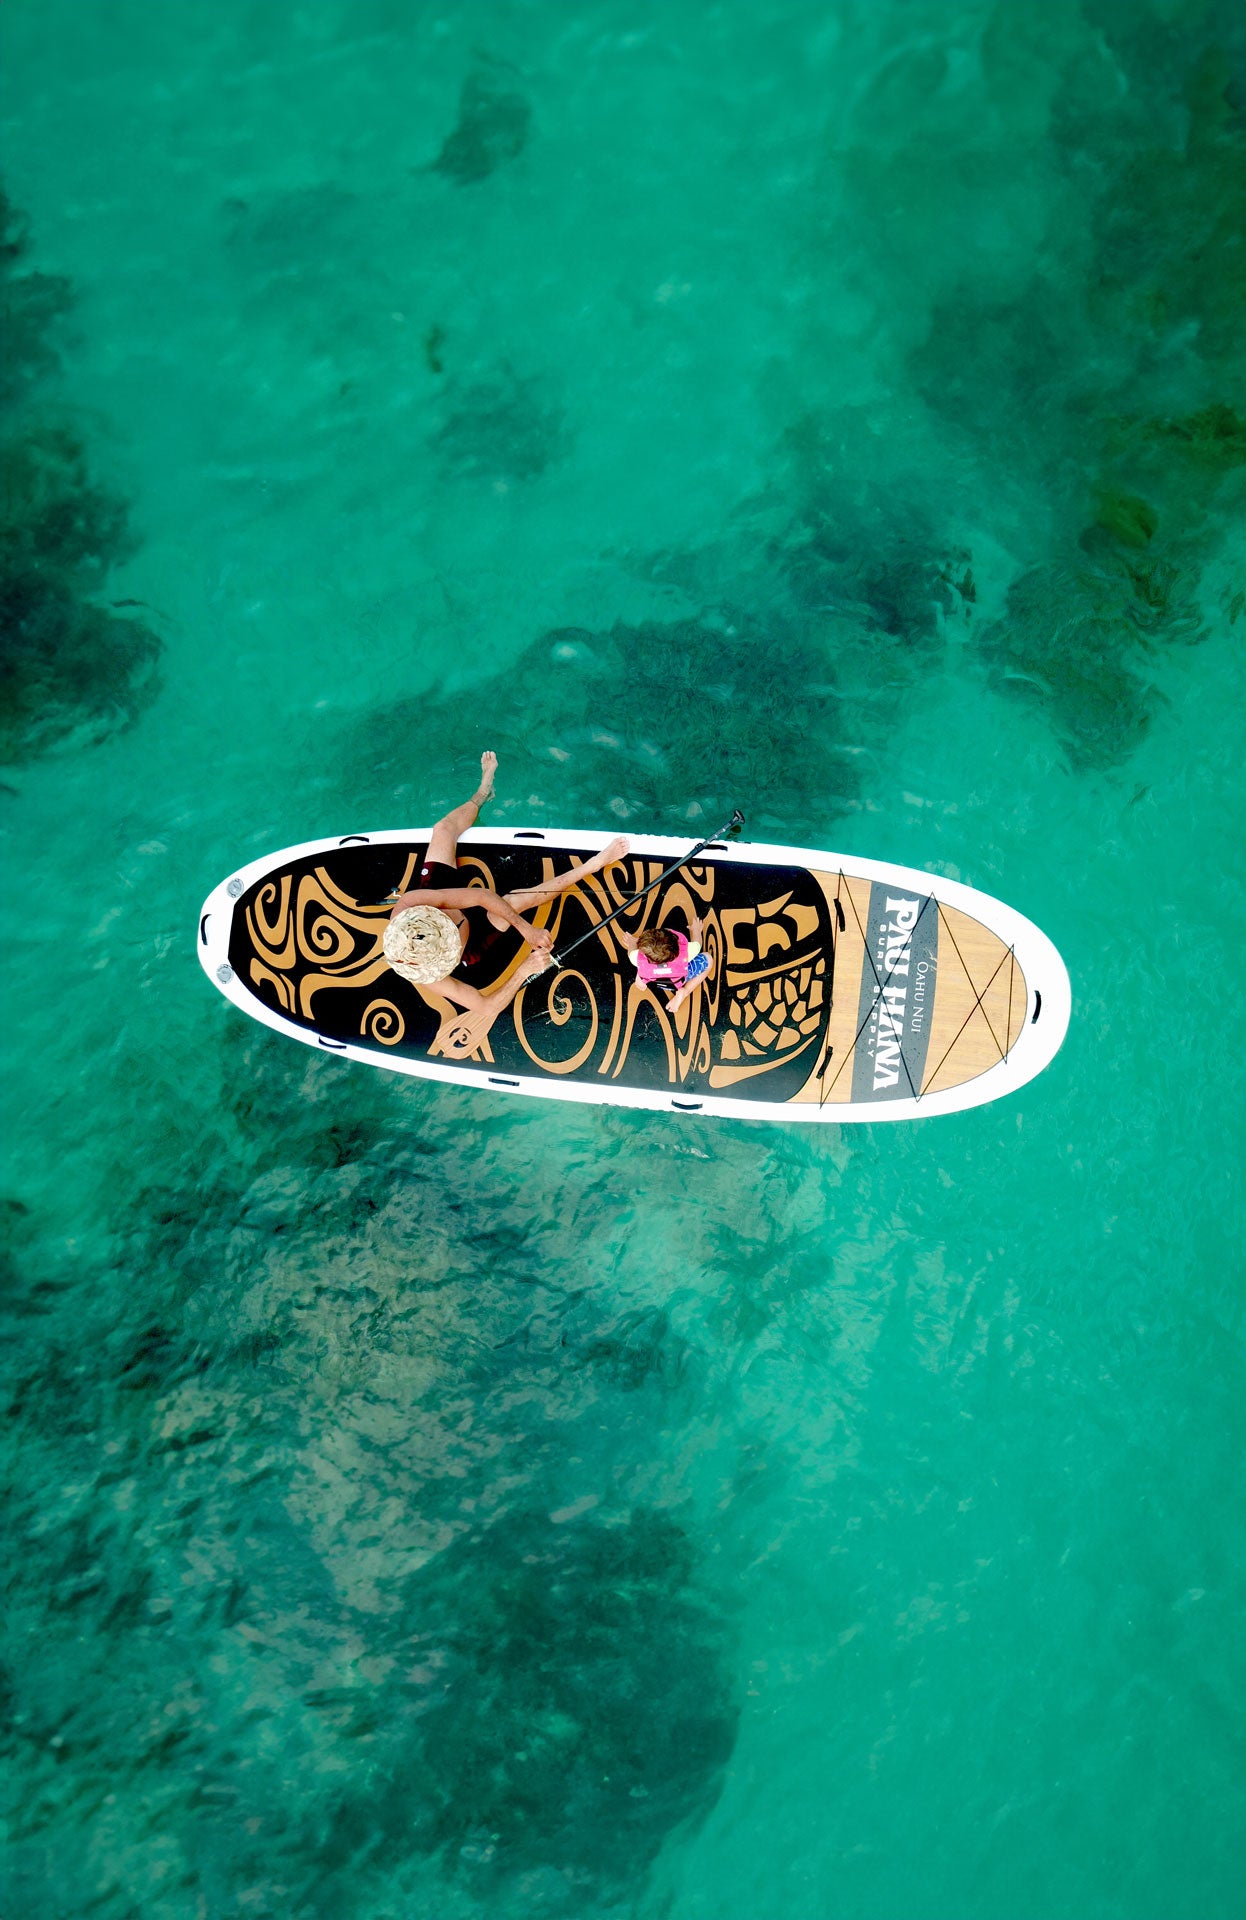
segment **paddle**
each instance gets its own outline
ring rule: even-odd
[[[739,809],[735,808],[729,821],[713,834],[702,840],[670,866],[665,869],[644,887],[621,902],[616,909],[559,952],[550,955],[556,965],[563,966],[567,957],[578,947],[592,938],[604,927],[616,919],[630,907],[691,861],[707,847],[743,826],[745,818]]]

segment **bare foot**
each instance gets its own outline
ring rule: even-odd
[[[625,836],[618,836],[598,853],[586,861],[574,863],[568,871],[553,881],[537,887],[512,891],[505,896],[506,901],[517,911],[522,914],[568,890],[583,879],[624,858],[628,851],[629,842]]]
[[[494,781],[498,764],[497,754],[491,750],[486,750],[481,757],[481,781],[473,800],[478,806],[493,796],[494,790]]]
[[[586,873],[595,873],[624,859],[628,853],[630,842],[626,836],[617,836],[604,848],[584,864],[581,870]]]

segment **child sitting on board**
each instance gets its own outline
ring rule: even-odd
[[[703,922],[694,914],[691,919],[691,939],[672,928],[661,927],[648,929],[634,936],[620,930],[619,937],[637,969],[642,990],[653,994],[655,989],[673,990],[667,1004],[667,1012],[674,1013],[710,973],[712,962],[702,949]]]

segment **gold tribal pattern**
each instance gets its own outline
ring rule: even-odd
[[[565,967],[555,967],[527,982],[505,1011],[468,1016],[435,991],[413,986],[387,966],[382,947],[387,907],[368,904],[361,857],[371,850],[342,847],[328,859],[309,859],[256,884],[235,920],[235,969],[263,1002],[338,1043],[344,1040],[491,1069],[565,1078],[575,1076],[646,1088],[727,1090],[772,1101],[794,1097],[814,1067],[827,1022],[832,922],[817,876],[800,870],[699,862],[675,874],[630,908],[617,923],[603,924],[612,911],[662,873],[662,861],[639,855],[588,877],[529,915],[534,925],[549,928],[556,951],[587,935]],[[701,921],[710,974],[673,1016],[663,995],[645,991],[619,935],[668,924],[686,933],[695,914]],[[463,849],[459,863],[465,885],[477,883],[499,892],[539,886],[566,872],[574,857],[532,846]],[[485,995],[507,983],[527,949],[516,936],[501,936],[471,978]],[[393,886],[404,890],[414,877],[424,849],[418,845],[393,848]],[[353,877],[351,856],[359,851],[361,877]]]

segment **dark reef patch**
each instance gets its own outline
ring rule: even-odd
[[[0,408],[8,409],[36,383],[56,370],[60,360],[55,341],[57,324],[73,305],[72,287],[66,278],[32,271],[23,264],[29,245],[26,224],[0,186]]]
[[[1163,648],[1200,642],[1207,630],[1199,585],[1205,559],[1234,492],[1233,468],[1242,460],[1230,433],[1204,436],[1198,425],[1182,421],[1138,424],[1116,421],[1104,428],[1104,476],[1088,504],[1088,518],[1058,556],[1023,570],[1010,585],[1004,617],[979,628],[976,645],[994,686],[1043,708],[1075,768],[1116,766],[1141,744],[1161,698],[1156,683]],[[1223,426],[1223,411],[1216,408],[1213,420]]]
[[[7,1624],[24,1657],[8,1683],[6,1739],[19,1798],[11,1835],[13,1876],[32,1896],[45,1886],[57,1770],[68,1766],[76,1797],[59,1811],[58,1899],[78,1912],[101,1883],[95,1821],[106,1795],[121,1834],[141,1834],[156,1791],[163,1839],[190,1900],[225,1913],[247,1892],[294,1920],[350,1912],[370,1887],[446,1874],[540,1914],[572,1916],[633,1894],[668,1834],[712,1806],[736,1735],[732,1624],[709,1584],[694,1526],[653,1509],[653,1420],[678,1416],[690,1351],[663,1309],[598,1298],[498,1151],[505,1131],[427,1112],[415,1138],[407,1088],[324,1060],[238,1021],[220,1050],[227,1095],[206,1138],[200,1109],[174,1116],[143,1177],[118,1169],[118,1233],[97,1263],[66,1251],[53,1269],[21,1206],[10,1207],[5,1431],[21,1452],[30,1494],[6,1507]],[[141,1840],[108,1857],[120,1911],[137,1910],[150,1857]],[[540,1320],[530,1343],[508,1339],[523,1315]],[[617,1489],[608,1508],[595,1509],[603,1476]],[[562,1205],[581,1210],[572,1175]],[[646,1490],[628,1505],[633,1471]]]
[[[1114,765],[1129,754],[1143,739],[1159,694],[1141,670],[1138,622],[1129,616],[1142,608],[1115,577],[1086,567],[1048,565],[1028,570],[1011,583],[1004,618],[985,627],[977,643],[993,684],[1004,693],[1032,701],[1047,712],[1075,767]]]
[[[66,281],[25,271],[26,234],[5,201],[1,268],[5,327],[3,426],[0,435],[0,761],[25,760],[63,741],[93,742],[132,722],[155,695],[161,641],[147,625],[98,603],[109,571],[136,550],[125,504],[92,478],[86,449],[76,431],[36,410],[34,391],[59,363],[50,337],[54,322],[70,303]]]
[[[1118,126],[1128,137],[1106,142],[1096,116],[1067,116],[1064,132],[1073,151],[1111,154],[1094,207],[1095,275],[1090,287],[1096,325],[1122,333],[1139,356],[1170,341],[1175,330],[1192,329],[1198,359],[1210,373],[1241,365],[1241,303],[1246,292],[1246,260],[1242,259],[1241,236],[1246,226],[1246,119],[1241,110],[1241,73],[1246,63],[1240,13],[1215,5],[1201,34],[1169,24],[1164,66],[1155,67],[1154,23],[1146,10],[1102,8],[1104,29],[1130,88]],[[1169,95],[1158,114],[1155,109],[1157,86]],[[1218,26],[1224,43],[1214,44]]]
[[[462,84],[457,123],[443,144],[433,168],[460,186],[475,184],[489,177],[499,166],[520,156],[528,140],[532,111],[526,99],[508,82],[506,69],[496,61],[483,59]]]
[[[1222,403],[1214,403],[1183,417],[1158,420],[1149,424],[1149,433],[1156,443],[1173,442],[1194,461],[1217,472],[1226,472],[1246,464],[1246,420],[1232,408]]]
[[[728,610],[696,619],[619,624],[604,633],[576,628],[553,630],[533,642],[505,674],[460,693],[428,695],[389,706],[381,735],[370,721],[348,764],[369,767],[378,797],[395,792],[419,769],[421,806],[448,806],[461,782],[464,756],[477,742],[495,747],[503,763],[507,791],[523,795],[524,817],[535,821],[641,816],[650,831],[686,830],[691,817],[711,826],[735,804],[830,812],[856,792],[855,775],[836,749],[843,731],[827,661],[786,622]]]
[[[927,514],[893,487],[888,490],[842,477],[852,464],[845,443],[854,423],[832,417],[821,421],[805,416],[784,434],[781,449],[794,511],[791,520],[770,543],[769,558],[782,571],[795,612],[824,632],[829,618],[849,622],[857,637],[869,643],[873,657],[894,673],[906,652],[925,662],[940,643],[947,619],[965,612],[975,599],[969,552],[940,540]]]
[[[7,1311],[18,1301],[18,1276],[16,1262],[18,1248],[31,1232],[29,1210],[24,1202],[11,1196],[0,1199],[0,1310]]]
[[[568,1906],[599,1884],[618,1887],[642,1877],[669,1831],[712,1805],[735,1740],[737,1709],[723,1664],[724,1623],[696,1583],[694,1554],[683,1530],[663,1513],[638,1509],[617,1525],[584,1518],[560,1523],[539,1512],[516,1513],[458,1541],[411,1580],[402,1601],[403,1658],[415,1672],[406,1686],[418,1710],[432,1800],[430,1839],[468,1873],[532,1872],[563,1879]]]
[[[432,445],[443,471],[450,477],[484,479],[499,487],[536,478],[566,452],[567,434],[563,416],[536,380],[521,378],[505,368],[488,378],[449,389],[445,419],[432,437]]]
[[[333,756],[352,806],[420,818],[451,805],[474,753],[491,745],[503,761],[503,784],[491,818],[507,825],[519,809],[530,823],[625,821],[647,831],[705,830],[739,803],[757,828],[779,839],[798,822],[830,824],[858,801],[861,753],[882,749],[907,697],[925,685],[940,662],[949,624],[969,619],[976,596],[969,552],[941,536],[921,508],[872,482],[834,472],[823,429],[805,421],[781,446],[784,485],[741,509],[736,525],[693,549],[604,557],[628,577],[624,591],[634,603],[638,580],[649,599],[685,612],[599,627],[553,628],[533,640],[504,670],[466,689],[396,697],[362,724],[352,721]],[[488,437],[465,422],[459,456],[483,471]]]
[[[1043,500],[1044,518],[1008,538],[1023,558],[1002,619],[977,628],[974,642],[995,686],[1041,707],[1075,767],[1116,765],[1140,744],[1157,709],[1160,650],[1200,639],[1216,603],[1232,616],[1235,586],[1221,575],[1206,595],[1204,570],[1246,505],[1242,312],[1246,304],[1246,120],[1243,116],[1241,16],[1213,4],[1198,33],[1153,9],[1096,5],[1091,9],[1097,56],[1111,62],[1112,85],[1097,89],[1071,64],[1052,98],[1053,159],[1064,171],[1069,214],[1047,237],[1044,264],[1012,299],[983,294],[972,277],[936,302],[926,337],[909,355],[908,370],[929,408],[944,417],[956,441],[999,475],[1001,492],[1017,504],[1034,492]],[[1005,87],[1016,49],[999,35],[984,42],[988,81]]]
[[[1095,376],[1088,365],[1083,375],[1089,394],[1080,393],[1078,364],[1087,347],[1076,318],[1065,309],[1059,292],[1046,280],[1035,276],[1015,300],[982,300],[971,283],[935,303],[925,340],[909,354],[908,368],[918,392],[945,418],[955,435],[1010,451],[1016,460],[1041,473],[1046,483],[1058,483],[1067,458],[1067,409],[1094,394]],[[1027,422],[1023,445],[1016,445],[1016,422]]]
[[[358,205],[356,197],[332,181],[323,181],[250,199],[230,198],[223,207],[230,249],[273,274],[298,276],[306,271],[331,272],[357,223]]]
[[[687,1345],[672,1327],[668,1311],[653,1308],[626,1313],[594,1331],[575,1358],[574,1365],[591,1370],[627,1393],[637,1391],[657,1379],[673,1380],[682,1372],[688,1356]]]
[[[68,430],[31,428],[21,439],[0,441],[0,759],[15,761],[31,757],[67,737],[93,741],[133,722],[154,695],[161,642],[143,622],[118,616],[89,597],[103,582],[108,567],[132,550],[123,503],[90,481],[83,447]]]
[[[439,323],[434,323],[425,330],[422,342],[425,364],[432,374],[439,376],[444,372],[444,350],[446,342],[446,329]]]

